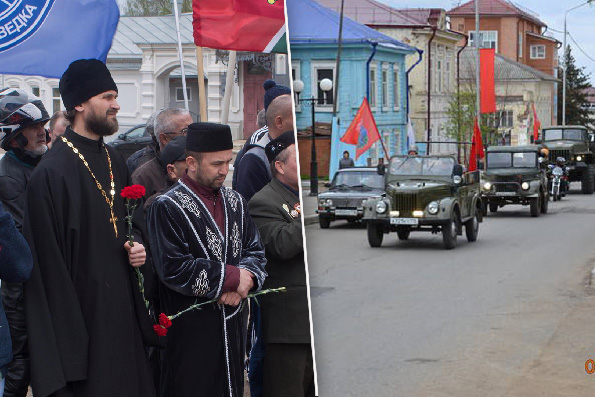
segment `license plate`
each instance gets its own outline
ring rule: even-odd
[[[335,215],[338,216],[357,216],[357,210],[347,209],[336,209],[335,211]]]
[[[497,192],[497,195],[502,196],[515,196],[518,194],[515,192]]]
[[[394,225],[418,225],[419,221],[417,218],[390,218],[390,223]]]

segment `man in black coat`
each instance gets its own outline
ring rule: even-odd
[[[268,262],[267,269],[268,276],[264,284],[264,288],[287,287],[287,291],[282,297],[266,295],[259,299],[262,319],[262,331],[265,344],[264,373],[264,396],[279,396],[292,397],[314,396],[314,381],[306,277],[303,244],[302,226],[294,132],[288,131],[272,141],[265,148],[273,175],[272,181],[256,194],[249,202],[250,213],[260,232]]]

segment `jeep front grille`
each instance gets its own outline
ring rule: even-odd
[[[410,216],[413,210],[420,209],[416,208],[417,204],[417,194],[404,193],[397,193],[393,197],[395,208],[397,210],[401,213],[401,216]]]
[[[519,184],[517,183],[495,183],[494,186],[496,190],[496,192],[517,192],[519,188]]]
[[[567,161],[569,161],[571,156],[569,150],[561,150],[557,149],[559,150],[550,150],[549,153],[549,159],[551,162],[555,162],[558,157],[562,157]]]

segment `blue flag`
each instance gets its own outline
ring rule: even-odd
[[[96,58],[105,62],[119,19],[119,10],[116,0],[0,0],[0,74],[37,75],[52,78],[60,78],[71,62],[78,59]]]

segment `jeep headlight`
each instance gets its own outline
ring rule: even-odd
[[[578,162],[582,161],[582,156],[581,155],[577,155],[576,157],[576,161],[580,161]]]
[[[529,190],[530,186],[528,182],[522,182],[521,187],[524,190]]]
[[[439,206],[438,202],[434,201],[433,201],[429,203],[427,209],[429,214],[433,215],[437,214],[439,210]]]
[[[330,207],[331,206],[333,205],[333,201],[331,199],[327,199],[325,202],[325,205]]]
[[[386,212],[387,208],[387,206],[385,202],[383,201],[379,201],[376,205],[376,211],[377,213],[382,214]]]
[[[485,182],[483,186],[484,190],[488,190],[487,191],[491,190],[492,184],[489,182]]]

